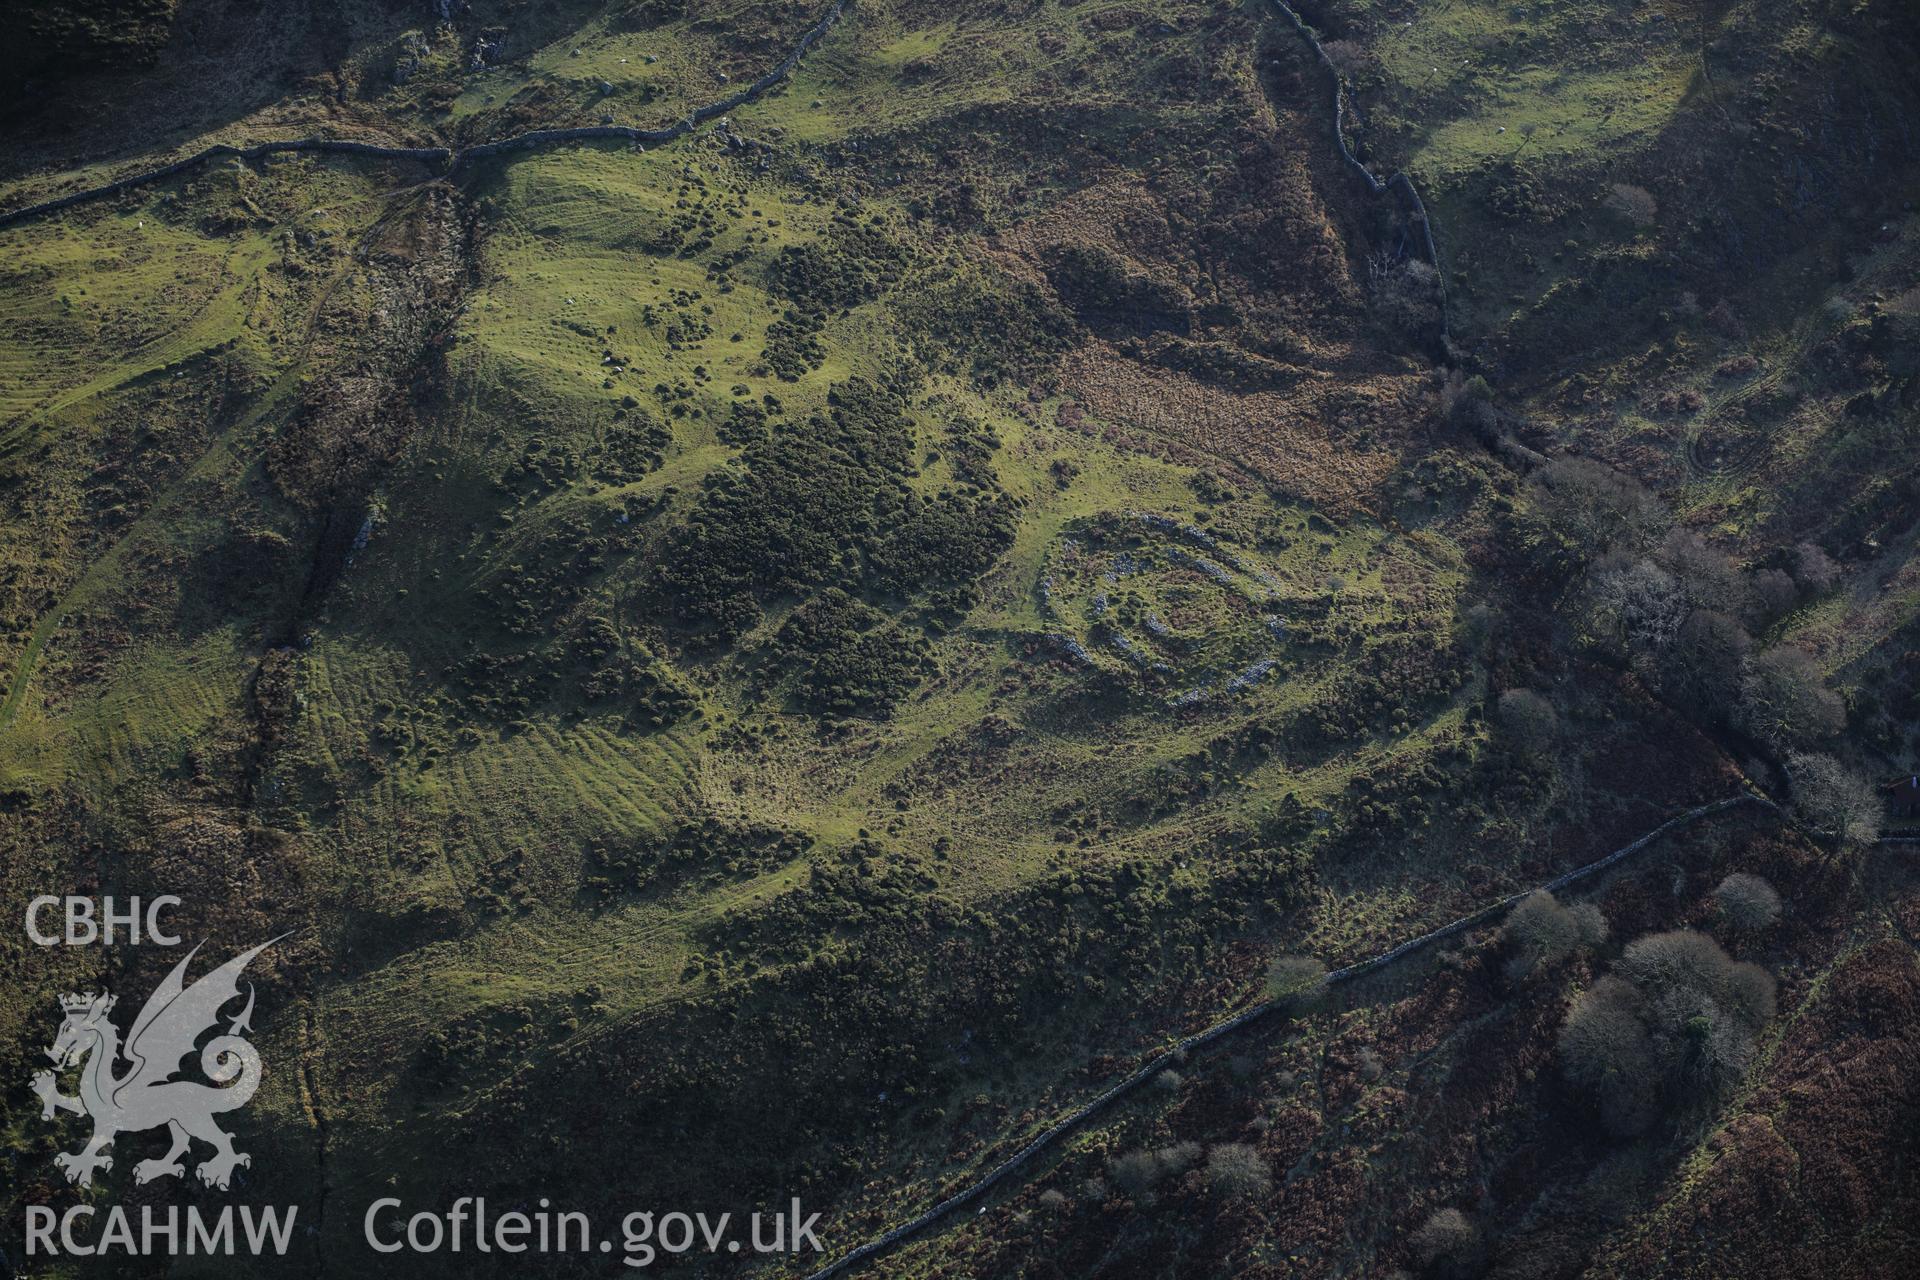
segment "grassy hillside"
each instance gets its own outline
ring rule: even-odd
[[[1379,172],[1407,171],[1435,216],[1455,347],[1434,364],[1438,295],[1402,212],[1363,190],[1330,145],[1330,84],[1289,23],[1264,4],[1029,0],[968,6],[861,0],[778,89],[664,147],[588,141],[510,154],[456,172],[342,156],[220,162],[0,231],[0,880],[13,915],[51,879],[107,893],[179,893],[188,934],[218,951],[296,928],[267,958],[250,1193],[303,1204],[299,1270],[366,1264],[358,1209],[376,1195],[742,1210],[802,1195],[836,1254],[927,1205],[1174,1037],[1258,998],[1274,955],[1353,960],[1600,854],[1686,806],[1758,785],[1800,805],[1813,829],[1729,820],[1599,889],[1611,947],[1511,979],[1497,930],[1240,1042],[1115,1111],[955,1230],[891,1256],[886,1275],[1321,1275],[1424,1265],[1546,1275],[1727,1274],[1759,1258],[1878,1275],[1899,1253],[1912,1036],[1867,1006],[1913,986],[1913,885],[1891,858],[1821,839],[1803,758],[1875,780],[1916,764],[1910,438],[1914,422],[1911,24],[1896,6],[1331,5],[1303,10],[1350,81],[1352,142]],[[532,128],[669,122],[763,74],[820,15],[812,4],[674,3],[238,6],[183,2],[151,66],[76,64],[15,114],[0,199],[9,208],[225,143],[313,135],[459,147]],[[1779,978],[1779,1001],[1736,1088],[1623,1142],[1600,1135],[1555,1058],[1567,1009],[1641,933],[1715,924],[1713,887],[1735,870],[1765,875],[1789,897],[1783,924],[1717,937]],[[15,942],[4,1042],[37,1053],[57,989],[157,979],[159,952],[48,960]],[[0,1100],[17,1206],[72,1200],[23,1074]],[[1413,1233],[1442,1207],[1470,1207],[1478,1253],[1419,1261]],[[1205,1151],[1245,1145],[1271,1185],[1226,1192]],[[1767,1194],[1792,1206],[1777,1233],[1731,1221],[1727,1204]],[[1114,1160],[1196,1142],[1132,1183]],[[687,1259],[686,1273],[741,1274],[739,1259]]]

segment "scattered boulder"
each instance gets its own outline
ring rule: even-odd
[[[402,36],[391,75],[394,85],[404,85],[413,77],[431,53],[431,46],[420,32],[409,32]]]

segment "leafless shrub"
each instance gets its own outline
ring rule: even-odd
[[[1823,593],[1832,587],[1840,575],[1839,565],[1819,546],[1811,542],[1804,542],[1796,546],[1793,575],[1801,589],[1811,594]]]
[[[1448,1266],[1455,1268],[1465,1267],[1480,1251],[1480,1233],[1470,1220],[1457,1208],[1444,1208],[1434,1212],[1410,1239],[1413,1252],[1424,1268]]]
[[[1747,873],[1733,873],[1726,877],[1714,891],[1713,900],[1722,917],[1735,929],[1752,931],[1768,928],[1777,921],[1781,913],[1781,897],[1764,878]]]
[[[1359,78],[1371,68],[1372,58],[1366,47],[1358,42],[1347,40],[1334,40],[1323,43],[1323,49],[1343,80],[1350,82]]]
[[[1467,607],[1460,612],[1457,621],[1457,631],[1461,647],[1473,655],[1484,657],[1492,638],[1500,623],[1499,614],[1484,601]]]
[[[1203,1152],[1202,1146],[1196,1142],[1187,1141],[1174,1144],[1156,1151],[1155,1155],[1164,1173],[1171,1175],[1181,1173],[1195,1166],[1201,1159]]]
[[[1108,1175],[1124,1192],[1136,1198],[1149,1194],[1168,1177],[1175,1176],[1193,1167],[1200,1159],[1202,1149],[1198,1143],[1182,1142],[1155,1150],[1141,1150],[1121,1155],[1108,1163]]]
[[[1160,1181],[1164,1171],[1154,1152],[1142,1150],[1124,1154],[1109,1162],[1107,1172],[1113,1183],[1130,1196],[1138,1197],[1151,1191]]]
[[[1370,1083],[1377,1082],[1385,1073],[1385,1064],[1377,1052],[1372,1047],[1365,1047],[1360,1050],[1356,1056],[1357,1073],[1363,1081]]]
[[[1441,416],[1450,424],[1467,430],[1482,439],[1491,439],[1496,432],[1500,415],[1493,401],[1492,389],[1483,376],[1476,374],[1469,377],[1457,368],[1449,370],[1443,380],[1440,392]]]
[[[1370,256],[1368,263],[1369,297],[1375,313],[1391,327],[1413,334],[1427,333],[1435,329],[1439,319],[1438,274],[1431,264],[1416,258],[1396,258],[1384,251]]]
[[[1266,1160],[1251,1146],[1235,1143],[1215,1145],[1208,1153],[1205,1174],[1207,1188],[1220,1198],[1235,1199],[1263,1193],[1272,1187],[1272,1175]]]
[[[1636,227],[1643,228],[1650,226],[1657,220],[1658,205],[1654,196],[1643,187],[1630,184],[1620,183],[1613,185],[1604,202],[1607,208],[1625,218]]]
[[[1063,1213],[1070,1205],[1069,1197],[1058,1188],[1045,1190],[1038,1198],[1038,1202],[1041,1207],[1053,1213]]]
[[[1691,387],[1678,387],[1664,390],[1643,400],[1643,407],[1647,413],[1668,416],[1679,416],[1696,414],[1706,406],[1706,400],[1702,393]]]
[[[1309,1002],[1320,994],[1325,985],[1326,971],[1324,963],[1312,956],[1284,955],[1274,959],[1269,965],[1266,982],[1266,994],[1269,999],[1289,1002],[1297,1005]]]
[[[1727,300],[1723,299],[1716,302],[1707,312],[1707,321],[1716,331],[1729,338],[1738,340],[1746,338],[1748,330],[1743,319]]]

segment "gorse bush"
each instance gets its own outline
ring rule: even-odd
[[[909,483],[914,430],[898,388],[854,377],[832,388],[827,411],[767,432],[759,412],[742,415],[744,446],[739,466],[721,468],[708,478],[684,525],[671,532],[655,572],[655,586],[684,622],[710,628],[715,639],[735,642],[759,623],[765,607],[786,599],[802,599],[766,652],[796,679],[791,689],[801,705],[818,711],[883,714],[931,671],[931,647],[923,636],[896,624],[892,616],[918,603],[929,627],[964,610],[973,598],[973,583],[1012,542],[1012,504],[982,460],[966,485],[923,495]],[[991,436],[978,447],[991,452]]]
[[[800,705],[817,710],[846,713],[884,713],[921,682],[934,666],[931,647],[923,638],[891,624],[883,613],[857,600],[838,588],[830,588],[792,613],[776,635],[769,650],[785,669],[798,672],[793,692]]]

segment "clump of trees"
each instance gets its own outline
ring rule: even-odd
[[[1107,1173],[1113,1184],[1137,1200],[1144,1200],[1169,1179],[1199,1167],[1201,1180],[1209,1194],[1224,1200],[1240,1199],[1266,1192],[1273,1185],[1269,1162],[1250,1145],[1235,1143],[1218,1144],[1207,1150],[1195,1142],[1185,1141],[1154,1149],[1141,1149],[1117,1156],[1107,1164]]]
[[[1775,981],[1760,965],[1732,960],[1714,939],[1692,930],[1649,934],[1630,943],[1612,971],[1577,999],[1560,1031],[1559,1050],[1565,1079],[1595,1103],[1605,1129],[1618,1137],[1643,1133],[1671,1109],[1710,1103],[1741,1077],[1750,1065],[1758,1032],[1775,1012]]]
[[[884,614],[834,587],[791,613],[775,637],[769,651],[784,667],[798,672],[793,693],[802,706],[828,712],[884,714],[935,668],[930,644],[924,638],[892,624]]]
[[[1202,1147],[1196,1142],[1181,1142],[1157,1149],[1134,1151],[1115,1158],[1108,1164],[1108,1174],[1114,1184],[1130,1195],[1138,1198],[1148,1194],[1167,1178],[1179,1175],[1194,1167],[1202,1157]]]
[[[1666,508],[1638,482],[1592,459],[1565,457],[1538,469],[1531,483],[1532,501],[1520,531],[1544,566],[1557,575],[1578,575],[1582,637],[1590,647],[1623,663],[1669,702],[1702,719],[1732,724],[1778,752],[1805,751],[1841,732],[1847,711],[1812,655],[1789,644],[1760,649],[1752,635],[1834,585],[1839,569],[1820,547],[1803,543],[1785,564],[1742,568],[1696,532],[1671,526]]]
[[[1544,968],[1552,967],[1578,952],[1594,949],[1606,939],[1608,926],[1599,908],[1588,902],[1565,907],[1549,891],[1537,890],[1518,903],[1508,915],[1503,933],[1511,952],[1506,969],[1509,979],[1518,980]]]

